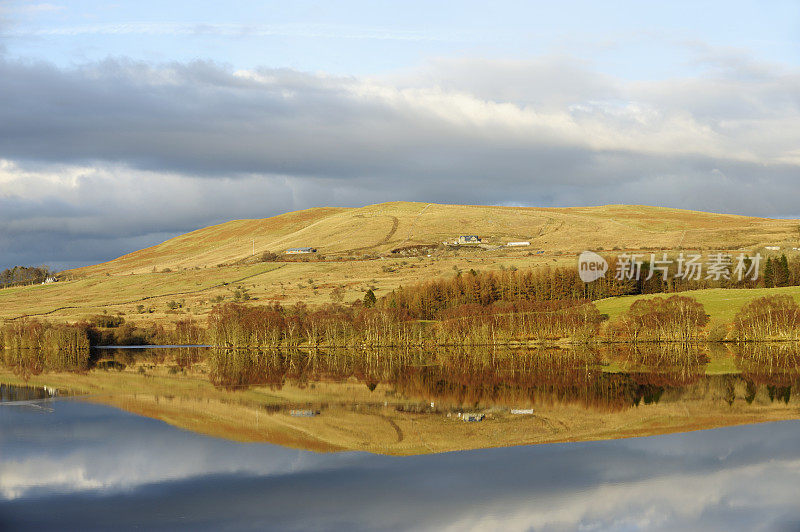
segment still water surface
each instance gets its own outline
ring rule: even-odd
[[[0,529],[143,530],[443,530],[799,530],[800,522],[800,428],[797,390],[800,359],[794,346],[761,347],[734,352],[657,350],[609,353],[564,351],[393,353],[267,353],[248,355],[245,373],[215,366],[213,350],[105,351],[94,357],[93,367],[86,373],[37,376],[54,387],[0,384]],[[466,423],[460,412],[486,413],[479,423]],[[70,398],[70,385],[93,392]],[[634,438],[630,435],[676,433]]]
[[[489,449],[407,457],[391,457],[358,452],[316,453],[266,444],[241,444],[177,429],[165,423],[105,406],[72,399],[51,400],[48,411],[6,403],[0,407],[0,529],[47,528],[66,530],[123,529],[171,530],[268,529],[404,530],[411,529],[526,529],[797,530],[800,526],[800,423],[793,421],[743,426],[644,438]]]

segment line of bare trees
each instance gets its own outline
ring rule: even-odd
[[[703,329],[708,323],[710,318],[705,312],[703,305],[691,297],[675,295],[667,298],[659,297],[646,298],[636,300],[627,311],[612,327],[612,333],[614,337],[635,342],[647,341],[652,342],[680,342],[685,343],[698,340]]]
[[[800,323],[800,307],[791,296],[784,294],[760,297],[744,305],[734,319],[733,328],[734,338],[739,341],[770,340],[797,340]]]
[[[90,343],[86,327],[75,325],[53,324],[36,320],[19,320],[4,324],[0,329],[0,358],[5,366],[12,368],[15,372],[26,378],[47,371],[82,371],[88,368]]]
[[[279,305],[252,307],[231,303],[215,307],[208,319],[208,340],[212,345],[236,348],[261,347],[321,347],[452,345],[475,345],[504,344],[516,341],[570,339],[586,342],[597,334],[602,317],[591,301],[552,301],[547,302],[521,302],[492,306],[462,305],[442,313],[437,321],[428,321],[409,318],[408,313],[396,309],[333,305],[312,310],[302,305],[286,308]]]

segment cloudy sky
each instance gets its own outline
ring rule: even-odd
[[[0,0],[0,266],[46,263],[59,268],[103,261],[195,228],[235,218],[265,217],[296,209],[326,205],[356,206],[390,200],[544,206],[638,203],[777,217],[800,217],[800,2],[622,2],[417,2],[361,1],[226,2],[225,11],[212,1],[137,2]]]

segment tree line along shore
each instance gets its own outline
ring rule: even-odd
[[[363,300],[347,305],[332,303],[311,308],[301,303],[292,306],[227,303],[216,305],[204,324],[187,317],[169,328],[159,324],[130,323],[121,315],[98,315],[78,323],[60,324],[25,318],[6,322],[0,328],[0,344],[5,350],[36,349],[49,353],[74,353],[95,345],[210,345],[227,348],[494,345],[557,342],[581,343],[604,342],[634,343],[641,342],[756,341],[798,339],[800,308],[791,296],[778,294],[757,297],[741,308],[731,322],[708,327],[710,321],[703,304],[692,297],[671,292],[699,288],[690,282],[680,284],[610,278],[587,284],[580,281],[575,268],[538,268],[495,272],[460,272],[449,279],[432,281],[399,288],[380,298],[368,291]],[[598,310],[595,300],[632,294],[650,294],[635,301],[624,313],[612,320]],[[56,359],[48,364],[57,367]]]

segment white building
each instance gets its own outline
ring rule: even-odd
[[[515,247],[530,246],[530,242],[528,241],[520,241],[516,242],[511,242],[507,243],[508,248],[509,247]]]
[[[317,251],[316,248],[306,247],[301,247],[299,248],[291,248],[286,250],[284,254],[303,254],[314,253]]]

